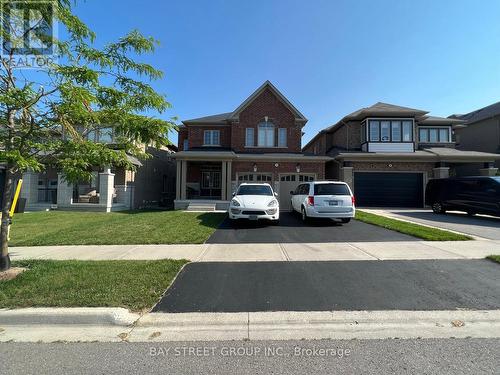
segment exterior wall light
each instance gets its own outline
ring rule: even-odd
[[[299,173],[300,173],[301,167],[300,163],[297,163],[296,166],[296,172]]]
[[[253,171],[256,172],[257,172],[257,165],[255,162],[253,165]]]

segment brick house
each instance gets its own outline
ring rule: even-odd
[[[472,165],[479,165],[476,175],[494,175],[497,171],[493,163],[500,158],[498,154],[456,149],[453,135],[456,130],[464,126],[464,121],[460,119],[429,116],[426,111],[384,103],[377,103],[369,107],[358,110],[346,116],[335,124],[320,131],[302,150],[306,153],[332,157],[325,167],[325,178],[346,181],[353,189],[359,206],[423,207],[424,203],[425,187],[429,179],[458,175],[463,166]]]
[[[300,182],[324,178],[325,162],[332,158],[324,155],[307,155],[302,152],[301,145],[302,130],[307,120],[270,81],[266,81],[234,111],[185,121],[179,129],[178,140],[179,151],[175,156],[177,163],[177,181],[175,207],[181,209],[197,207],[225,209],[238,185],[243,182],[269,182],[278,194],[282,211],[290,209],[290,193]]]

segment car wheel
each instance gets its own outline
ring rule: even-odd
[[[442,203],[438,202],[436,202],[432,204],[432,209],[434,213],[439,214],[445,213],[444,207],[443,207]]]
[[[279,219],[275,219],[277,220],[273,220],[272,219],[271,224],[275,226],[279,225]]]
[[[302,207],[301,210],[301,218],[303,222],[307,222],[308,221],[308,217],[306,211],[304,207]]]
[[[342,223],[346,224],[350,222],[351,218],[342,218],[341,221]]]
[[[469,216],[474,216],[476,213],[472,211],[468,211],[467,214]]]

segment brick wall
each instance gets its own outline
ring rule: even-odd
[[[179,130],[178,135],[178,150],[180,151],[184,151],[184,141],[188,136],[188,132],[187,128],[183,128]]]
[[[232,130],[231,147],[237,152],[245,151],[266,152],[301,152],[301,127],[295,123],[295,115],[267,88],[247,107],[239,114],[239,123],[232,124]],[[268,121],[273,122],[276,128],[275,139],[276,145],[278,138],[278,128],[287,128],[287,148],[245,148],[245,142],[246,128],[255,128],[254,133],[255,137],[254,144],[257,145],[258,137],[258,124],[263,121],[265,116],[268,116]]]
[[[220,147],[230,147],[231,141],[231,128],[228,126],[213,126],[208,125],[204,126],[197,125],[187,127],[188,132],[189,146],[191,148],[198,147],[202,147],[204,143],[204,130],[220,130]]]
[[[352,164],[354,172],[359,171],[378,171],[382,172],[387,171],[404,171],[427,172],[429,177],[432,177],[433,169],[435,164],[431,162],[415,163],[417,162],[353,162]],[[389,164],[393,166],[391,168]]]

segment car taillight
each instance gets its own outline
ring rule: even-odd
[[[314,206],[314,196],[308,196],[308,205],[313,206]]]
[[[355,196],[353,196],[351,197],[352,201],[352,205],[354,206],[356,201]]]

